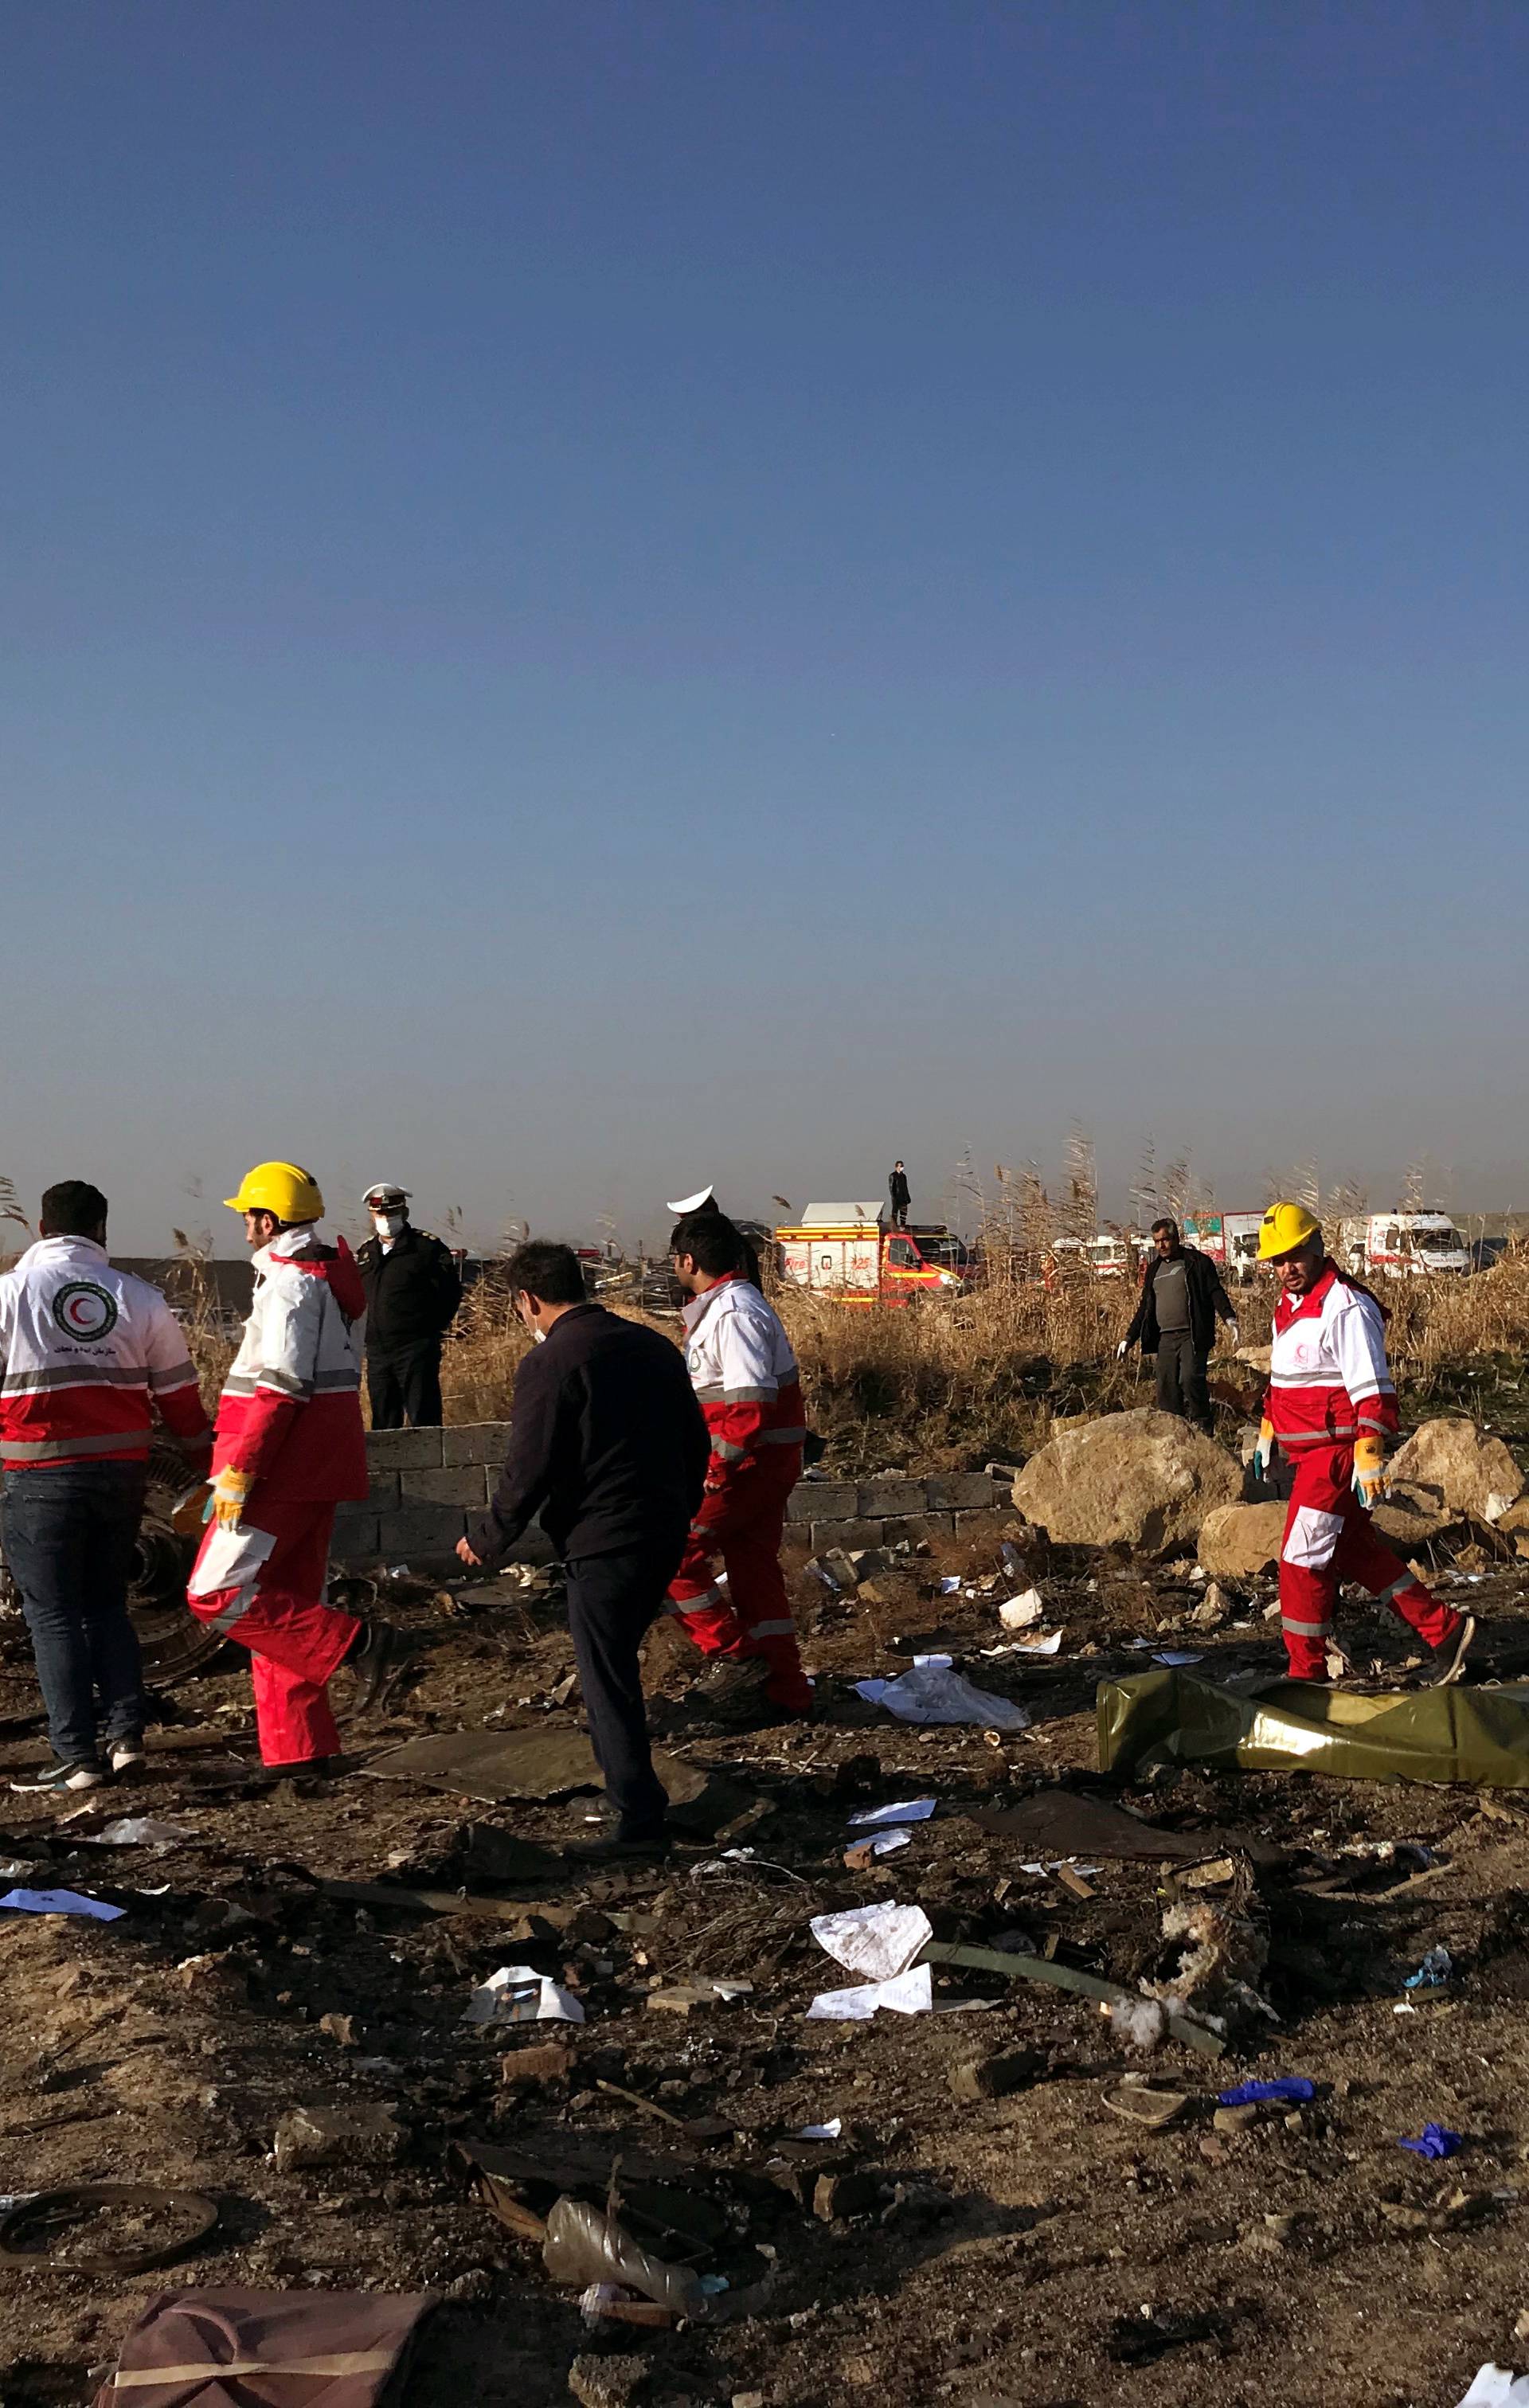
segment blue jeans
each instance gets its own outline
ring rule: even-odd
[[[99,1463],[7,1470],[5,1475],[3,1536],[6,1559],[21,1596],[55,1756],[69,1764],[96,1762],[99,1736],[107,1742],[141,1736],[145,1716],[140,1652],[126,1604],[147,1483],[147,1466],[129,1463]]]

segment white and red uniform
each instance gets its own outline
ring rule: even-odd
[[[768,1667],[767,1691],[773,1700],[799,1713],[811,1703],[779,1558],[787,1499],[802,1470],[805,1419],[798,1368],[783,1326],[758,1290],[740,1274],[730,1274],[693,1299],[684,1312],[687,1367],[710,1435],[711,1455],[703,1497],[680,1566],[669,1590],[670,1607],[706,1655],[763,1658]]]
[[[104,1246],[79,1236],[56,1236],[35,1242],[0,1279],[0,1353],[5,1368],[0,1401],[0,1456],[8,1469],[104,1461],[146,1461],[156,1408],[172,1433],[190,1450],[204,1446],[211,1436],[183,1334],[159,1288],[112,1266]]]
[[[336,1502],[366,1496],[368,1481],[360,1399],[363,1288],[350,1250],[325,1248],[311,1225],[286,1230],[252,1257],[257,1281],[252,1307],[219,1404],[213,1469],[233,1466],[254,1475],[239,1523],[228,1528],[209,1524],[192,1575],[187,1600],[193,1614],[250,1648],[260,1750],[266,1764],[309,1761],[336,1754],[339,1741],[325,1685],[362,1627],[358,1619],[325,1603],[328,1550]]]
[[[1386,1361],[1383,1311],[1368,1291],[1346,1280],[1329,1259],[1312,1291],[1299,1297],[1283,1291],[1275,1310],[1270,1378],[1265,1412],[1295,1475],[1279,1567],[1281,1624],[1292,1676],[1322,1681],[1339,1583],[1352,1579],[1381,1598],[1432,1648],[1451,1638],[1461,1623],[1376,1536],[1370,1516],[1352,1489],[1354,1443],[1366,1432],[1390,1439],[1398,1430],[1397,1400]]]

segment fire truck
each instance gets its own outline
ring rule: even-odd
[[[886,1227],[879,1203],[861,1200],[810,1204],[798,1223],[775,1229],[781,1283],[855,1306],[880,1304],[899,1306],[929,1298],[950,1299],[970,1283],[973,1268],[967,1247],[943,1225],[918,1225],[903,1229]]]

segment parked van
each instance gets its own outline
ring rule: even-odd
[[[973,1269],[966,1246],[942,1225],[920,1225],[904,1229],[887,1229],[878,1203],[854,1200],[808,1205],[798,1224],[775,1229],[781,1283],[854,1305],[903,1305],[922,1298],[952,1297],[968,1284]]]
[[[1358,1276],[1397,1279],[1437,1274],[1463,1275],[1471,1269],[1471,1258],[1464,1240],[1447,1214],[1433,1211],[1412,1212],[1395,1211],[1342,1221],[1339,1226],[1336,1255],[1341,1265]]]
[[[1148,1243],[1134,1233],[1105,1231],[1084,1244],[1083,1254],[1095,1278],[1136,1281]]]

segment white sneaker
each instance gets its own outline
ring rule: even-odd
[[[97,1765],[82,1763],[54,1763],[37,1774],[12,1780],[8,1785],[13,1793],[21,1794],[88,1790],[104,1784],[106,1776]]]
[[[146,1752],[141,1740],[121,1739],[110,1742],[107,1749],[107,1765],[112,1775],[118,1776],[144,1770],[147,1762]]]

